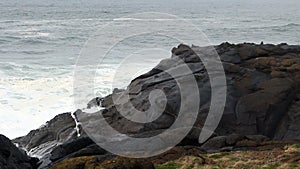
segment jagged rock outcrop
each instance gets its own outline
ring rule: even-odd
[[[248,147],[255,146],[268,139],[275,140],[300,140],[300,88],[300,46],[283,44],[276,45],[268,44],[257,45],[248,43],[235,45],[226,43],[214,47],[220,57],[226,75],[227,91],[225,108],[220,122],[211,139],[202,145],[202,149],[209,151],[227,151],[234,147]],[[200,53],[205,57],[212,57],[212,47],[203,47],[180,45],[173,49],[171,58],[163,60],[152,70],[132,80],[127,89],[116,91],[104,98],[95,98],[88,104],[88,108],[101,105],[103,109],[93,114],[79,110],[74,113],[76,119],[81,123],[83,119],[91,126],[95,125],[98,127],[105,124],[97,119],[97,114],[102,113],[109,125],[121,133],[136,137],[146,137],[156,135],[169,128],[175,121],[180,110],[181,96],[175,79],[166,72],[171,69],[176,69],[185,64],[190,68],[196,80],[201,100],[197,119],[193,129],[181,143],[181,145],[198,145],[198,137],[208,114],[211,101],[211,84],[206,68],[207,64],[203,63],[196,54]],[[87,141],[83,144],[80,140],[87,139],[87,135],[79,125],[81,137],[76,139],[75,123],[70,114],[66,114],[53,120],[41,129],[33,131],[26,136],[14,141],[28,150],[39,150],[47,164],[56,163],[67,158],[89,155],[95,155],[103,157],[107,157],[106,151],[98,147],[91,141]],[[159,98],[153,102],[149,101],[149,94],[155,89],[160,89],[164,91],[167,101],[163,114],[158,119],[148,123],[138,123],[130,121],[122,116],[118,111],[117,107],[123,107],[123,111],[130,113],[133,109],[127,108],[130,102],[122,102],[116,103],[112,101],[113,96],[122,100],[123,94],[129,94],[131,104],[140,111],[146,111],[154,102],[158,107],[165,102]],[[185,75],[176,78],[188,81]],[[191,91],[191,95],[196,94]]]
[[[227,43],[224,43],[215,47],[221,59],[226,76],[227,88],[226,104],[223,116],[217,129],[214,135],[228,135],[233,133],[245,135],[263,135],[275,140],[283,140],[300,139],[299,111],[300,81],[300,46],[296,46],[284,44],[275,45],[269,44],[261,44],[261,45],[245,43],[236,45]],[[101,104],[105,109],[100,111],[111,126],[122,133],[134,135],[152,131],[158,131],[166,129],[172,125],[177,116],[180,108],[180,91],[174,79],[166,72],[171,69],[178,69],[184,64],[188,65],[197,80],[200,92],[201,99],[199,115],[194,127],[194,130],[189,134],[188,138],[197,140],[200,130],[204,124],[211,102],[211,88],[208,74],[203,63],[195,53],[199,53],[205,57],[211,57],[212,52],[210,47],[201,47],[181,45],[173,49],[171,58],[163,60],[154,68],[149,72],[136,78],[131,82],[126,90],[113,94],[101,99]],[[153,89],[159,89],[163,90],[167,98],[167,103],[164,113],[156,120],[150,123],[138,123],[132,122],[125,118],[118,112],[117,107],[123,107],[123,109],[128,115],[132,111],[128,102],[120,103],[116,103],[112,101],[113,96],[122,100],[123,95],[129,94],[130,98],[130,104],[133,104],[135,108],[141,111],[147,110],[150,106],[149,95]],[[155,104],[162,104],[160,100],[156,100]],[[179,76],[178,79],[184,79],[186,76]]]
[[[36,169],[38,166],[38,161],[40,161],[36,158],[29,157],[26,153],[26,152],[18,148],[6,137],[2,135],[0,135],[0,168],[3,169]]]

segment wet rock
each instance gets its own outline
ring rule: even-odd
[[[18,148],[6,137],[2,135],[0,135],[0,168],[3,169],[36,169],[38,166],[38,159],[27,156],[26,152]]]
[[[31,149],[48,142],[55,141],[60,142],[64,142],[72,138],[76,138],[76,129],[75,131],[76,124],[73,118],[70,113],[65,113],[56,116],[51,120],[47,122],[46,123],[46,124],[40,128],[35,130],[33,130],[28,134],[26,136],[14,139],[13,142],[17,143],[18,144],[22,147],[28,150],[32,150]]]
[[[101,106],[101,104],[102,98],[98,97],[97,97],[93,99],[87,104],[87,108],[89,109],[93,107],[97,107]]]
[[[55,161],[60,160],[58,159],[64,158],[72,153],[73,153],[82,149],[94,143],[90,138],[86,137],[82,137],[72,140],[69,141],[63,144],[57,146],[52,150],[50,160],[54,162]]]
[[[52,163],[50,159],[50,153],[54,148],[62,143],[67,142],[76,138],[77,138],[76,124],[73,118],[70,113],[64,113],[54,117],[53,119],[49,121],[43,126],[38,129],[32,131],[24,137],[20,137],[13,140],[13,142],[18,144],[22,148],[28,151],[31,156],[39,157],[40,161],[40,165],[39,168],[43,168],[47,169],[50,164]]]

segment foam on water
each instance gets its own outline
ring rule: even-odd
[[[72,79],[69,77],[58,77],[56,78],[41,78],[37,79],[17,78],[0,78],[0,111],[1,109],[0,116],[1,116],[0,123],[0,131],[5,131],[8,135],[11,138],[23,135],[31,129],[37,128],[44,123],[49,120],[49,117],[53,117],[59,113],[68,112],[74,110],[73,101],[70,96],[72,95]]]
[[[74,94],[73,88],[74,83],[73,70],[77,68],[73,66],[68,68],[31,66],[21,65],[13,63],[6,65],[0,64],[1,71],[0,86],[0,131],[6,134],[9,138],[13,138],[27,134],[30,130],[38,128],[46,122],[58,114],[66,112],[73,112],[79,108],[85,108],[90,100],[96,96],[103,97],[111,93],[112,89],[113,73],[116,66],[108,65],[102,65],[102,69],[97,70],[97,73],[93,76],[88,75],[81,77],[82,82],[89,78],[93,78],[96,84],[90,84],[91,86],[95,85],[95,93],[88,96],[84,89]],[[80,104],[74,104],[74,97],[80,98]],[[92,68],[87,66],[82,69],[88,70]],[[9,72],[13,72],[13,74],[9,76]],[[124,81],[121,85],[126,86]]]

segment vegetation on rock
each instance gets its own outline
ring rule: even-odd
[[[281,145],[273,144],[269,145],[263,146],[258,150],[223,152],[209,154],[205,153],[190,155],[186,155],[179,153],[182,156],[160,164],[158,160],[163,156],[147,159],[130,159],[121,157],[105,160],[101,162],[96,156],[88,156],[73,158],[65,160],[58,164],[54,165],[51,169],[153,169],[217,169],[242,169],[296,169],[300,168],[300,144]]]

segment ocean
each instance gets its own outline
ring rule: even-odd
[[[73,111],[80,107],[74,105],[74,97],[77,93],[73,93],[73,78],[76,61],[84,45],[93,34],[107,24],[116,21],[127,24],[128,19],[118,19],[135,13],[154,12],[171,14],[193,23],[207,36],[211,44],[216,45],[226,41],[233,43],[253,42],[276,43],[300,44],[300,0],[253,0],[249,1],[239,0],[153,0],[149,1],[145,0],[54,0],[50,1],[42,0],[29,0],[25,1],[15,0],[0,0],[0,133],[12,138],[27,134],[31,130],[37,128],[56,115],[60,113]],[[83,108],[94,96],[104,96],[112,92],[112,70],[121,61],[119,56],[131,46],[122,45],[108,61],[98,69],[95,95],[81,95]],[[163,55],[155,57],[144,56],[147,64],[143,72],[147,71],[157,64],[161,59],[170,57],[170,54]],[[160,42],[171,49],[179,44],[173,41],[161,40]],[[142,38],[132,38],[130,44],[143,45],[146,40]],[[120,86],[126,87],[132,77],[122,79]],[[186,31],[185,26],[181,24],[179,29]]]

